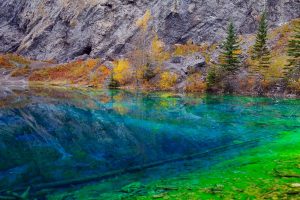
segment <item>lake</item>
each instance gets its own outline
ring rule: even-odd
[[[33,191],[37,191],[47,188],[55,188],[60,191],[70,187],[75,187],[127,174],[132,174],[131,180],[121,179],[112,189],[122,186],[133,181],[149,182],[164,177],[170,177],[197,169],[210,170],[211,166],[223,161],[237,156],[246,149],[250,149],[276,140],[279,133],[300,128],[300,100],[294,99],[255,97],[205,95],[191,94],[181,94],[162,92],[133,92],[122,90],[99,90],[87,89],[83,90],[59,88],[32,87],[7,89],[1,91],[0,112],[0,193],[9,190],[23,191],[30,185]]]

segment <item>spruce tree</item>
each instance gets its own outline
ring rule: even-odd
[[[253,54],[252,59],[258,61],[255,71],[260,72],[266,72],[266,71],[270,66],[270,52],[267,46],[268,27],[267,20],[267,16],[265,12],[261,15],[261,18],[259,22],[258,31],[256,35],[256,40],[255,44],[253,48]],[[266,75],[262,74],[264,77],[265,79],[265,76]]]
[[[239,69],[240,65],[240,53],[241,51],[239,45],[238,37],[235,31],[235,30],[234,26],[232,22],[230,22],[227,32],[227,37],[225,41],[223,43],[221,47],[222,47],[222,51],[220,56],[221,62],[221,67],[227,72],[234,73]]]
[[[288,50],[288,56],[290,57],[288,61],[289,61],[288,67],[290,68],[290,73],[293,78],[298,79],[300,76],[300,19],[295,26],[294,33],[294,34],[290,40],[289,39]]]

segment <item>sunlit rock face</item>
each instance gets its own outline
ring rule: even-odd
[[[169,45],[177,43],[183,43],[190,39],[197,44],[207,40],[211,42],[223,39],[227,22],[232,20],[240,33],[253,33],[257,25],[258,16],[265,8],[269,14],[269,24],[272,28],[299,16],[300,4],[298,0],[267,0],[263,1],[251,0],[203,0],[199,1],[191,0],[70,0],[2,0],[0,4],[0,52],[16,52],[36,59],[66,61],[80,56],[103,57],[109,56],[114,57],[126,52],[135,39],[138,29],[136,22],[147,10],[151,10],[151,18],[148,31],[150,36],[152,28],[164,42]]]

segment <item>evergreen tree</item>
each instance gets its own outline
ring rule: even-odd
[[[300,20],[298,20],[294,30],[294,34],[290,40],[289,42],[288,49],[288,56],[290,56],[289,61],[288,59],[289,63],[288,65],[290,68],[291,76],[297,79],[298,78],[300,77]]]
[[[265,12],[261,15],[261,18],[259,22],[258,31],[256,35],[256,40],[255,44],[253,48],[253,54],[252,59],[257,61],[258,62],[255,67],[255,72],[261,73],[263,74],[261,74],[265,80],[266,72],[270,66],[270,52],[268,47],[267,46],[268,27],[267,20],[267,16]]]
[[[231,22],[228,27],[227,33],[227,37],[225,41],[223,42],[222,47],[222,51],[220,56],[221,62],[221,67],[227,72],[233,73],[237,71],[240,66],[240,53],[241,51],[239,45],[238,37],[235,31],[233,23]]]

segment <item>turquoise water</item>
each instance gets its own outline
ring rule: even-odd
[[[198,95],[187,95],[168,93],[134,93],[126,91],[104,91],[31,88],[23,90],[12,90],[1,93],[0,110],[0,191],[12,190],[31,186],[37,190],[47,186],[46,183],[58,183],[66,180],[66,184],[61,185],[58,189],[66,188],[70,185],[67,181],[95,176],[102,179],[101,174],[118,171],[133,173],[140,172],[133,178],[139,181],[171,176],[184,171],[202,168],[207,171],[214,164],[235,156],[244,150],[275,140],[277,135],[285,131],[290,131],[300,127],[300,100],[292,99],[281,99],[228,96]],[[151,170],[153,162],[156,169]],[[88,184],[84,180],[81,184]],[[135,168],[140,166],[139,171]]]

